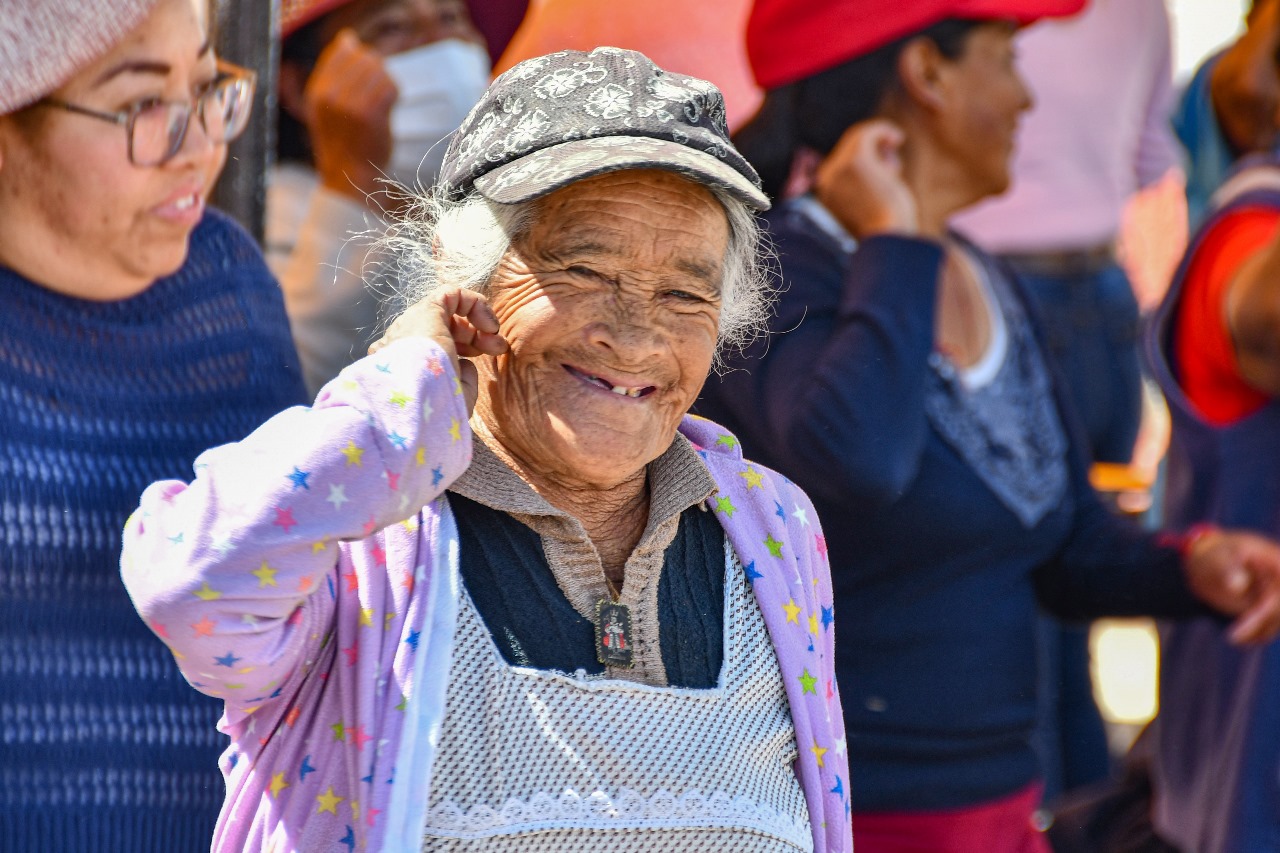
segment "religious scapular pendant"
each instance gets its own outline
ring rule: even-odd
[[[633,666],[633,650],[632,627],[629,606],[604,598],[597,603],[597,617],[595,625],[597,659],[602,665],[629,668]]]

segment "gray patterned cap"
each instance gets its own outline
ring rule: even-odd
[[[501,203],[515,203],[539,197],[585,178],[626,169],[658,168],[672,171],[699,183],[720,188],[758,211],[770,207],[755,171],[728,140],[723,97],[715,85],[699,79],[662,70],[640,52],[602,46],[590,52],[564,51],[523,61],[496,78],[450,140],[438,180],[454,199],[474,188],[486,198]]]
[[[8,114],[31,104],[55,90],[80,70],[103,56],[144,20],[157,0],[22,0],[18,2],[5,2],[0,15],[0,115]]]

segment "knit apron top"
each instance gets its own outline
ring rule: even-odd
[[[730,851],[734,853],[777,853],[814,850],[805,799],[792,765],[797,756],[795,731],[773,646],[758,641],[765,635],[764,620],[732,548],[726,545],[724,662],[718,685],[710,689],[659,687],[579,672],[573,675],[508,664],[497,649],[468,593],[462,596],[435,779],[432,786],[423,851],[545,851]]]

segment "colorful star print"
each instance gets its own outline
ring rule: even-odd
[[[269,586],[274,587],[278,586],[275,577],[277,570],[269,566],[267,562],[263,561],[260,568],[250,573],[259,579],[259,588]]]
[[[304,472],[295,466],[292,473],[287,477],[294,485],[294,490],[301,488],[308,490],[310,489],[308,482],[311,472]]]
[[[798,624],[798,615],[803,609],[794,603],[794,599],[790,599],[782,606],[786,614],[786,622]]]
[[[808,694],[812,693],[816,695],[816,686],[818,679],[811,675],[806,667],[798,678],[802,687],[802,694]]]
[[[362,458],[364,450],[355,445],[353,441],[348,441],[347,447],[341,451],[345,457],[347,466],[362,466]]]
[[[808,750],[814,755],[819,767],[825,767],[824,756],[829,750],[818,745],[815,739],[814,745]]]
[[[268,787],[273,798],[278,798],[279,792],[285,788],[289,787],[289,783],[285,781],[283,772],[278,772],[272,775],[270,783]]]
[[[297,526],[298,522],[294,519],[293,512],[291,507],[279,508],[275,508],[276,518],[273,524],[282,528],[287,535],[293,527]]]
[[[323,794],[316,796],[318,804],[316,815],[327,811],[336,816],[337,812],[336,809],[337,805],[344,801],[345,797],[336,796],[331,785]]]

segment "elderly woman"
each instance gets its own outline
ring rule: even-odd
[[[1036,717],[1033,625],[1038,604],[1065,618],[1147,613],[1176,617],[1210,612],[1203,602],[1242,618],[1231,633],[1236,641],[1264,638],[1276,628],[1276,547],[1260,537],[1209,530],[1165,543],[1108,514],[1088,484],[1087,458],[1069,402],[1050,367],[1025,298],[1011,274],[946,228],[949,215],[1005,188],[1017,119],[1032,101],[1013,64],[1012,40],[1017,23],[1080,7],[1079,0],[934,0],[930,2],[757,0],[749,28],[749,48],[758,78],[769,89],[762,112],[738,139],[771,194],[812,186],[768,213],[768,227],[779,253],[785,288],[769,345],[709,386],[699,411],[732,423],[746,446],[809,491],[828,527],[836,600],[843,620],[836,653],[851,751],[853,827],[859,853],[1044,851],[1030,817],[1039,804],[1037,761],[1028,740]]]
[[[807,497],[787,481],[743,459],[736,438],[710,423],[685,417],[722,344],[749,333],[763,306],[752,209],[768,206],[753,171],[727,141],[721,95],[709,83],[660,70],[639,53],[603,48],[530,59],[500,77],[459,131],[446,156],[437,214],[418,237],[430,293],[396,323],[382,347],[324,387],[313,408],[286,410],[241,442],[212,449],[197,461],[195,481],[155,483],[126,529],[124,576],[136,604],[196,688],[225,700],[227,799],[213,848],[231,850],[849,850],[845,748],[832,662],[832,611],[822,532]]]
[[[207,446],[240,439],[267,416],[302,399],[302,385],[279,290],[248,234],[204,203],[233,139],[248,120],[253,84],[251,74],[217,63],[204,0],[26,0],[0,17],[0,564],[0,849],[16,851],[180,851],[200,849],[214,825],[224,786],[211,765],[224,744],[213,729],[219,706],[189,690],[173,670],[168,653],[138,619],[117,574],[121,531],[141,489],[158,478],[180,476]]]

